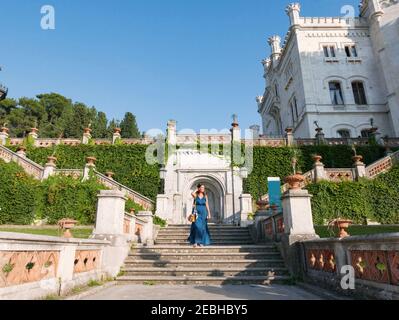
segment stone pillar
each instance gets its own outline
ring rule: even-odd
[[[248,219],[248,214],[253,213],[252,202],[252,196],[249,194],[242,194],[239,199],[240,199],[240,217],[241,215],[240,222],[240,226],[245,228],[246,226],[247,228],[249,224],[253,224]]]
[[[313,157],[314,161],[314,182],[318,182],[324,180],[328,180],[324,165],[321,161],[322,159],[322,157],[318,155],[317,155]]]
[[[17,155],[19,155],[21,157],[26,158],[26,147],[22,146],[19,146],[17,152],[16,151]]]
[[[56,164],[57,158],[52,156],[48,156],[50,157],[47,157],[47,162],[44,167],[43,175],[42,180],[48,179],[49,177],[54,175],[56,168]]]
[[[359,180],[360,178],[367,177],[366,167],[364,163],[362,162],[363,158],[363,157],[359,155],[360,156],[355,156],[353,157],[354,165],[355,180]]]
[[[119,141],[121,138],[121,128],[114,128],[113,138],[112,140],[112,144],[116,144],[118,140]]]
[[[115,190],[101,190],[98,196],[97,210],[96,219],[95,231],[94,232],[95,237],[102,236],[124,236],[124,228],[125,206],[126,199],[124,192]]]
[[[283,194],[282,203],[285,229],[285,233],[282,237],[282,248],[283,256],[291,274],[296,275],[300,274],[301,270],[301,260],[299,246],[301,241],[304,241],[319,238],[316,234],[314,227],[312,214],[311,201],[311,196],[307,190],[302,190],[301,186],[306,179],[301,175],[297,174],[286,178],[286,181],[289,185],[289,190]]]
[[[39,130],[36,128],[31,128],[31,130],[29,134],[30,138],[31,136],[33,140],[36,141],[37,138],[38,140],[38,134]]]
[[[84,170],[83,176],[83,180],[85,180],[89,179],[90,175],[90,171],[95,169],[95,163],[97,159],[94,157],[87,157],[86,160],[86,164]]]
[[[325,135],[322,128],[317,128],[316,131],[316,144],[319,145],[325,145],[326,143]]]
[[[9,136],[9,129],[6,127],[2,127],[0,131],[0,145],[1,145],[5,146],[7,142],[7,140]]]
[[[234,119],[231,130],[232,136],[232,142],[235,143],[240,143],[241,141],[241,131],[237,119]]]
[[[92,137],[91,133],[92,131],[92,129],[90,128],[85,128],[84,131],[82,140],[82,144],[86,144],[85,145],[89,144],[89,142]]]
[[[167,144],[170,145],[177,145],[177,122],[174,120],[169,120],[167,126]]]
[[[287,146],[294,146],[295,144],[294,136],[293,134],[293,130],[292,128],[288,128],[285,130],[286,134],[286,140]]]
[[[301,7],[299,3],[293,3],[289,5],[288,5],[286,9],[286,12],[290,19],[290,22],[291,26],[299,25],[300,23],[300,13]]]
[[[141,237],[143,244],[149,245],[153,245],[154,243],[154,235],[153,228],[154,230],[153,217],[153,213],[150,211],[145,211],[137,213],[137,217],[142,219],[146,221],[146,223],[143,228],[142,232]]]

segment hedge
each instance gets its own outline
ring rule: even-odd
[[[315,224],[321,225],[328,221],[332,220],[339,217],[352,219],[355,223],[363,224],[368,218],[383,224],[399,224],[399,166],[396,166],[389,172],[378,177],[374,180],[368,180],[364,179],[359,182],[343,182],[339,183],[327,182],[322,182],[308,186],[309,192],[313,195],[312,202],[313,213]]]

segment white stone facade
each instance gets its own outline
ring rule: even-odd
[[[271,57],[263,61],[267,86],[264,95],[257,98],[259,112],[262,118],[264,136],[281,136],[286,128],[293,128],[295,138],[314,138],[316,125],[322,127],[327,138],[355,138],[368,135],[372,126],[378,128],[379,137],[399,137],[399,63],[397,58],[399,54],[399,4],[397,0],[369,0],[361,2],[361,16],[354,18],[310,18],[300,17],[300,4],[291,4],[286,9],[291,25],[283,46],[279,36],[273,36],[268,40],[272,50]]]

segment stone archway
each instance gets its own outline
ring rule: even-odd
[[[225,218],[225,192],[221,183],[214,178],[210,176],[199,176],[190,181],[187,188],[185,188],[185,200],[183,204],[183,212],[187,215],[190,211],[193,203],[193,199],[191,195],[196,189],[198,184],[205,185],[207,192],[212,219],[211,219],[210,223],[215,223],[219,224],[223,222]]]

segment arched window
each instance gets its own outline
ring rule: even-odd
[[[337,131],[339,137],[344,139],[348,139],[352,137],[351,136],[350,130],[346,129],[342,129]]]
[[[352,88],[354,96],[355,103],[358,105],[367,105],[367,101],[365,92],[364,83],[360,81],[355,81],[353,82],[352,83]]]
[[[371,133],[369,129],[365,129],[361,131],[361,137],[364,138],[370,138]]]
[[[343,94],[340,82],[336,81],[331,81],[333,82],[329,82],[329,87],[331,99],[333,105],[343,105],[344,103]]]

